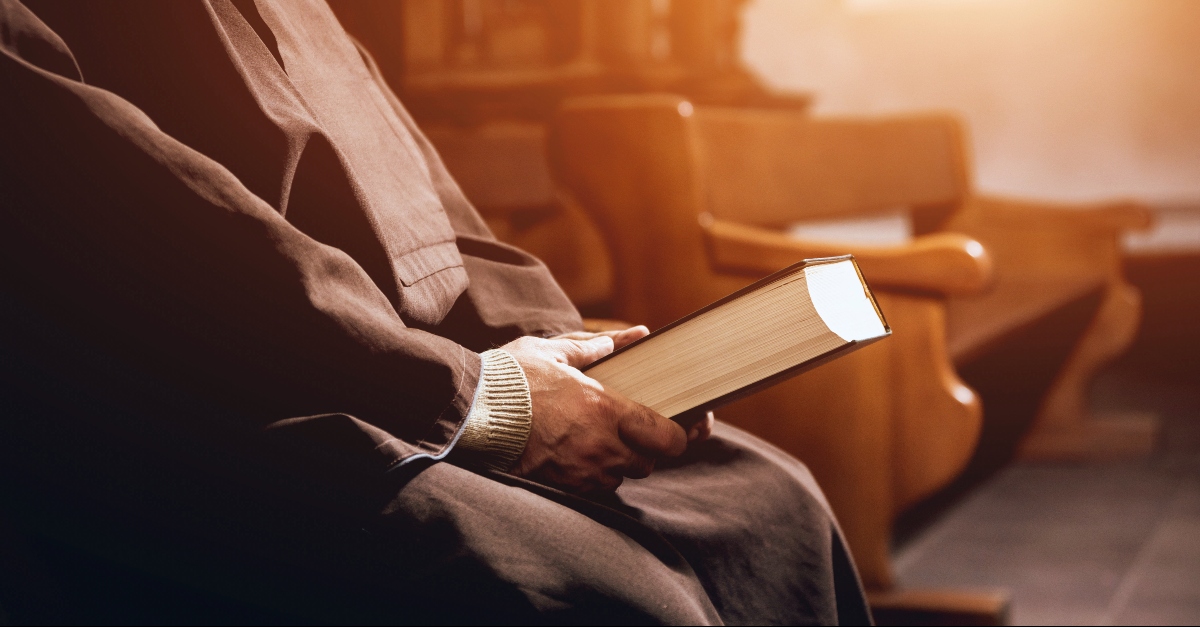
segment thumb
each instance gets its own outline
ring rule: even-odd
[[[581,368],[614,351],[614,342],[609,336],[598,336],[586,340],[568,339],[558,339],[550,340],[549,350],[554,354],[557,361],[576,368]]]

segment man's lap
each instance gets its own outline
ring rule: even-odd
[[[445,613],[429,606],[423,611],[446,620],[479,618],[502,622],[537,618],[550,621],[838,623],[866,621],[861,592],[831,515],[812,477],[801,464],[756,437],[719,423],[713,437],[645,479],[626,482],[615,495],[588,500],[503,475],[481,476],[448,464],[433,464],[409,480],[385,510],[378,532],[408,538],[405,561],[420,560],[421,581],[402,584],[422,603],[441,604]]]

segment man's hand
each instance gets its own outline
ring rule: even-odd
[[[648,335],[649,331],[643,324],[623,330],[601,332],[597,333],[581,331],[557,336],[553,339],[589,340],[602,336],[610,337],[614,343],[614,351],[622,348],[627,345]],[[703,412],[688,412],[675,418],[675,422],[681,424],[686,430],[688,443],[706,440],[711,435],[715,420],[713,413],[709,411]]]
[[[575,333],[551,339],[524,337],[501,347],[520,362],[530,386],[533,412],[531,429],[525,450],[512,471],[516,475],[579,493],[615,489],[625,477],[638,478],[648,476],[658,458],[679,456],[686,449],[688,438],[681,426],[645,407],[604,389],[602,385],[580,372],[580,368],[647,334],[645,327],[636,327],[623,331],[599,333]]]

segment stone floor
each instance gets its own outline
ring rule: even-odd
[[[1160,449],[1149,458],[1135,461],[1072,464],[1017,463],[998,474],[896,550],[897,579],[906,587],[1006,588],[1013,593],[1012,622],[1019,625],[1054,624],[1105,625],[1144,624],[1200,624],[1200,382],[1182,377],[1158,377],[1129,366],[1108,371],[1098,379],[1093,401],[1096,411],[1153,411],[1164,419]]]

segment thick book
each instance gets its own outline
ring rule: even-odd
[[[712,409],[882,339],[892,333],[852,256],[807,260],[790,266],[668,325],[586,367],[584,372],[607,387],[670,418],[689,411]]]

